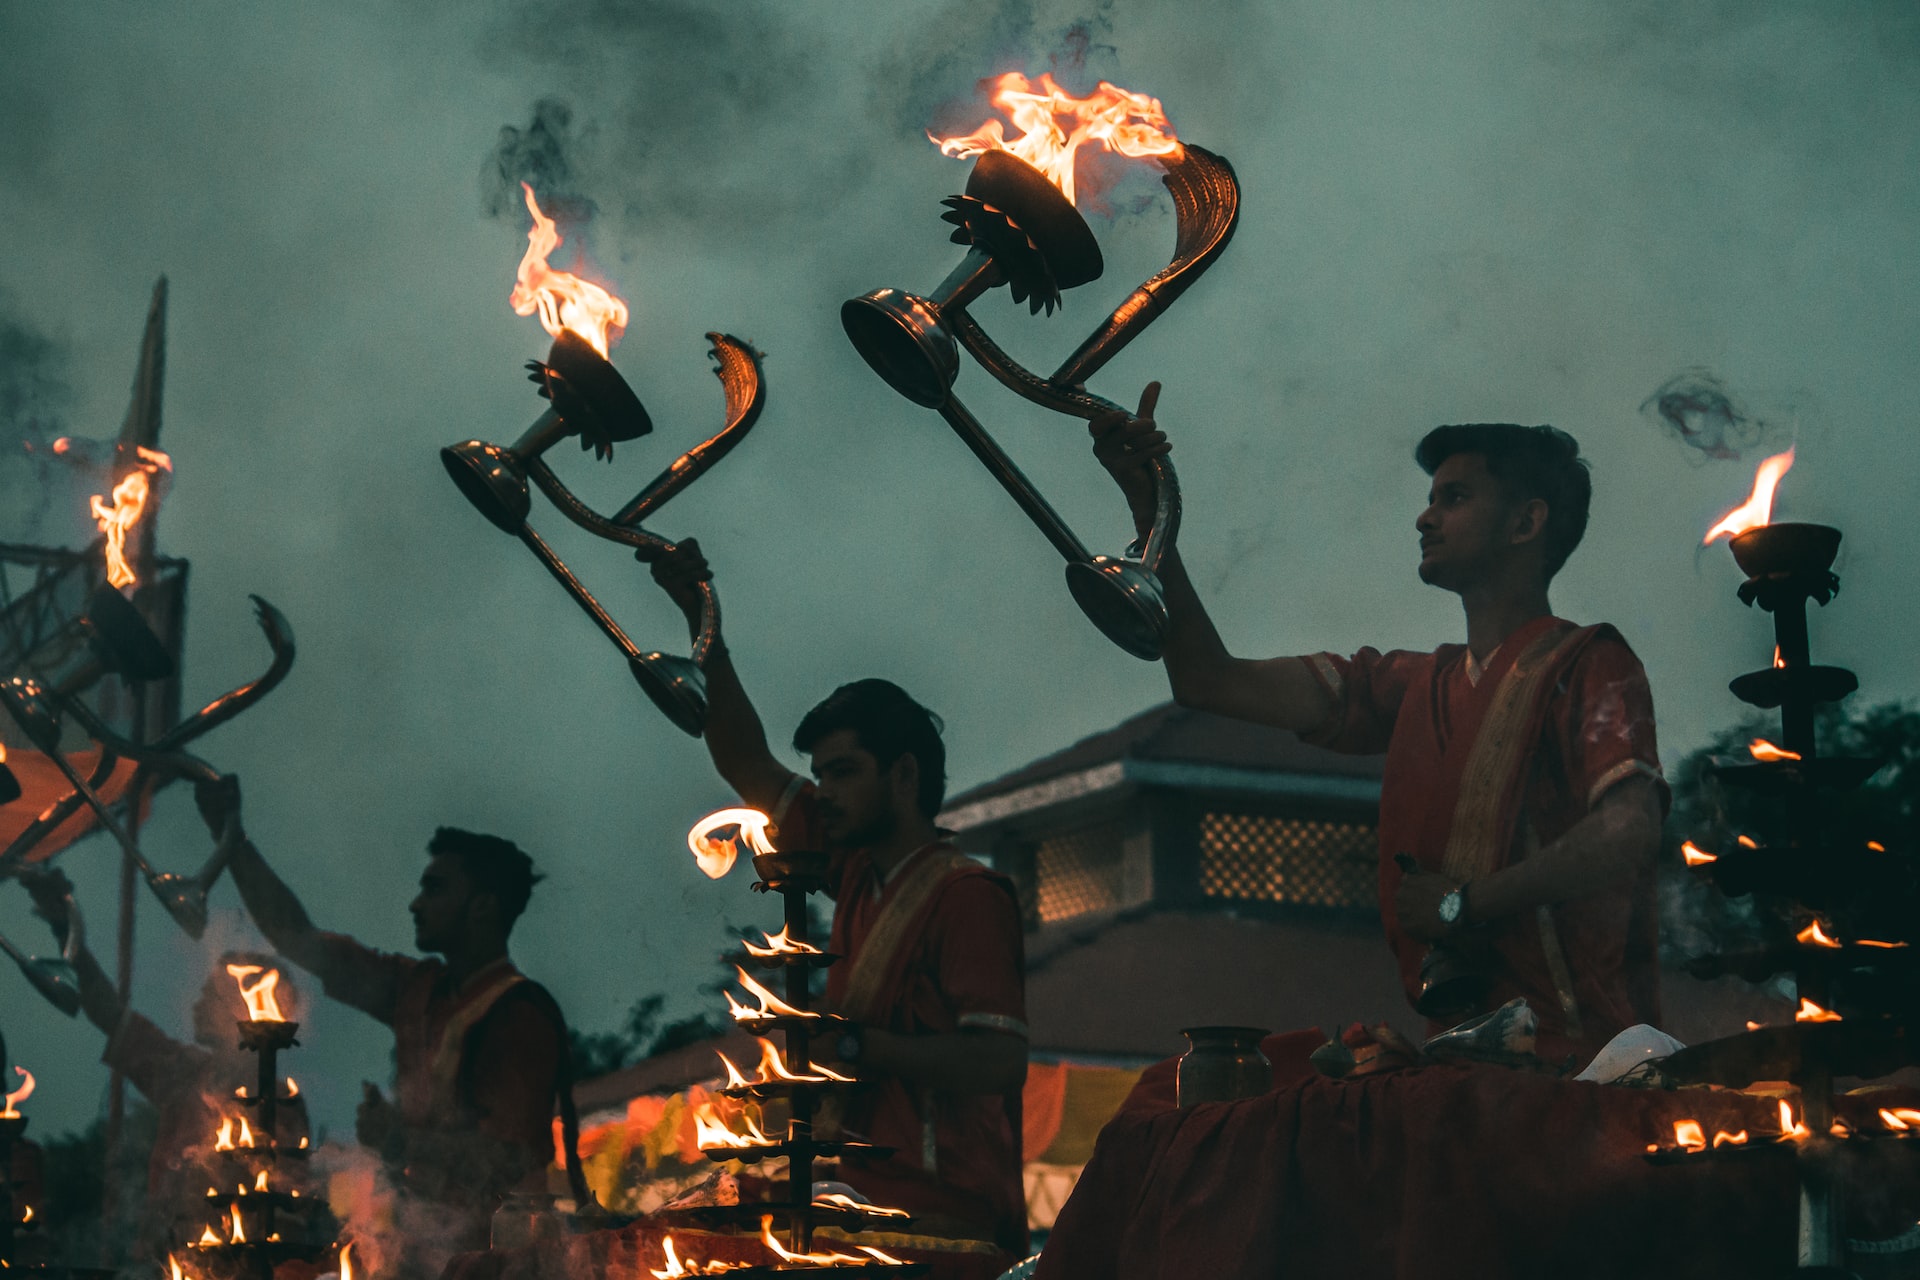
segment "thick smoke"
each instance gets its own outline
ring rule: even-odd
[[[482,208],[489,217],[520,221],[526,219],[521,184],[531,186],[543,211],[562,226],[583,224],[591,219],[598,206],[584,191],[589,154],[595,130],[589,124],[575,134],[573,108],[563,99],[546,96],[533,104],[531,121],[524,129],[509,125],[501,127],[498,141],[482,172]]]
[[[1683,444],[1710,459],[1737,460],[1771,433],[1770,423],[1748,414],[1735,402],[1725,385],[1709,370],[1695,366],[1678,373],[1661,386],[1640,406],[1641,412]]]
[[[33,538],[49,508],[54,488],[45,481],[53,442],[62,432],[64,415],[72,399],[68,378],[69,356],[64,346],[37,329],[20,314],[12,295],[0,293],[0,514],[0,539],[25,542]]]

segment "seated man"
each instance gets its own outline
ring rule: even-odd
[[[844,1129],[896,1151],[881,1159],[845,1159],[838,1176],[877,1203],[911,1211],[915,1233],[991,1242],[1017,1258],[1027,1241],[1020,1145],[1020,1093],[1027,1065],[1021,918],[1010,883],[958,852],[934,825],[945,789],[945,751],[934,715],[889,681],[869,679],[842,686],[805,716],[794,734],[794,749],[809,753],[815,782],[805,782],[776,759],[723,644],[706,666],[710,704],[705,740],[717,770],[743,801],[773,816],[781,848],[831,851],[835,911],[829,950],[844,958],[828,971],[827,1003],[856,1024],[837,1046],[837,1055],[860,1079],[843,1116]],[[696,544],[690,540],[654,564],[654,575],[698,627],[697,583],[712,576]]]
[[[1622,1028],[1659,1019],[1654,865],[1667,793],[1659,768],[1650,693],[1640,663],[1613,627],[1576,625],[1552,615],[1547,586],[1583,537],[1592,482],[1573,438],[1555,428],[1496,425],[1440,426],[1421,440],[1414,458],[1433,481],[1418,520],[1421,580],[1461,596],[1467,640],[1430,651],[1245,659],[1228,653],[1175,552],[1161,572],[1170,619],[1163,655],[1174,698],[1185,706],[1292,730],[1308,741],[1345,752],[1387,754],[1380,806],[1379,883],[1382,918],[1410,1000],[1444,1024],[1522,996],[1540,1017],[1540,1053],[1552,1059],[1593,1053]],[[1151,384],[1136,415],[1109,414],[1090,423],[1096,455],[1120,485],[1143,531],[1153,516],[1149,462],[1170,449],[1152,417],[1159,384]]]
[[[75,961],[84,1013],[107,1037],[101,1060],[132,1083],[155,1109],[156,1135],[149,1161],[145,1203],[136,1232],[141,1254],[159,1260],[170,1250],[197,1240],[208,1221],[205,1188],[229,1180],[229,1166],[213,1151],[223,1122],[234,1124],[252,1113],[228,1102],[239,1088],[257,1088],[257,1058],[239,1048],[237,1025],[249,1018],[230,964],[278,968],[273,956],[227,951],[216,960],[191,1008],[190,1043],[179,1042],[125,1003],[91,950],[83,947]],[[40,915],[51,925],[57,940],[65,946],[72,886],[63,871],[43,867],[20,876]],[[278,1142],[294,1148],[309,1132],[304,1098],[296,1096],[277,1109]],[[288,1019],[297,1021],[300,994],[283,973],[275,994]]]
[[[391,1101],[367,1082],[357,1124],[360,1141],[380,1155],[400,1197],[401,1273],[435,1275],[451,1253],[487,1247],[490,1216],[499,1198],[511,1190],[545,1191],[544,1172],[553,1155],[551,1120],[558,1103],[576,1203],[590,1202],[574,1151],[576,1132],[564,1016],[550,994],[516,970],[508,953],[508,938],[538,879],[529,856],[505,839],[442,827],[432,837],[418,895],[410,903],[417,947],[441,958],[422,959],[379,952],[341,934],[321,931],[251,842],[240,835],[230,868],[246,907],[262,932],[287,959],[321,978],[326,993],[392,1027],[396,1043],[395,1099]],[[239,821],[238,787],[210,802],[209,825]]]

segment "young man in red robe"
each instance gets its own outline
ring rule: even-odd
[[[827,1004],[855,1023],[836,1051],[860,1079],[843,1116],[843,1129],[895,1151],[884,1159],[843,1160],[840,1177],[876,1203],[909,1210],[915,1233],[992,1243],[1016,1259],[1028,1244],[1021,1160],[1020,1093],[1027,1067],[1022,921],[1010,882],[961,854],[934,825],[945,790],[945,752],[937,719],[894,684],[874,678],[844,685],[805,715],[794,735],[794,748],[810,755],[813,782],[800,778],[778,760],[723,645],[706,667],[709,708],[705,739],[716,769],[744,801],[774,818],[780,847],[833,852],[835,914],[828,950],[844,958],[828,971]],[[655,564],[653,574],[697,627],[696,584],[712,575],[692,540]]]
[[[589,1198],[574,1153],[577,1124],[572,1105],[569,1055],[563,1014],[549,992],[517,971],[508,953],[509,935],[539,879],[527,854],[505,839],[441,827],[428,845],[429,860],[411,904],[416,947],[439,958],[422,959],[385,953],[314,925],[301,903],[242,834],[230,867],[249,914],[282,956],[320,978],[326,993],[392,1027],[397,1045],[394,1099],[367,1082],[356,1126],[361,1143],[378,1154],[398,1195],[401,1259],[388,1258],[380,1271],[434,1276],[452,1253],[488,1247],[490,1216],[500,1196],[515,1190],[545,1191],[544,1171],[553,1156],[552,1118],[558,1104],[575,1198],[584,1205]],[[205,806],[210,827],[239,822],[238,790]]]
[[[1446,1023],[1523,996],[1538,1016],[1542,1056],[1589,1055],[1630,1024],[1659,1021],[1654,861],[1668,792],[1659,770],[1650,693],[1639,661],[1610,625],[1581,627],[1552,615],[1547,587],[1585,533],[1592,482],[1573,438],[1553,428],[1500,425],[1440,426],[1419,442],[1415,460],[1432,479],[1426,507],[1416,518],[1422,581],[1460,595],[1467,640],[1432,650],[1248,659],[1229,654],[1176,554],[1168,555],[1161,575],[1170,617],[1163,657],[1174,696],[1182,705],[1295,731],[1307,740],[1339,751],[1387,755],[1381,795],[1379,885],[1382,918],[1410,1000],[1419,1005],[1429,953],[1478,980],[1473,1008],[1445,1008]],[[1159,384],[1151,384],[1136,414],[1109,414],[1090,423],[1096,455],[1119,483],[1143,531],[1153,517],[1148,461],[1170,451],[1152,416]]]

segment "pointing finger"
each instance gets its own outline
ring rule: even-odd
[[[1143,390],[1135,416],[1142,419],[1152,419],[1161,390],[1161,384],[1157,381],[1149,383]]]

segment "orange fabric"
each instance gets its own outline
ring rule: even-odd
[[[1069,1068],[1065,1063],[1052,1064],[1030,1063],[1023,1091],[1022,1150],[1027,1160],[1037,1159],[1049,1148],[1060,1130],[1065,1111]]]
[[[6,752],[5,765],[17,778],[23,794],[17,800],[0,807],[0,849],[9,846],[38,816],[73,790],[67,778],[46,755],[38,751],[15,749]],[[44,862],[99,828],[99,819],[85,804],[36,844],[26,857],[28,863]],[[137,767],[132,761],[120,760],[97,792],[110,805],[122,799]],[[82,779],[90,779],[100,760],[100,751],[91,749],[62,753]],[[141,802],[140,821],[150,814],[153,795],[166,780],[154,779]]]

